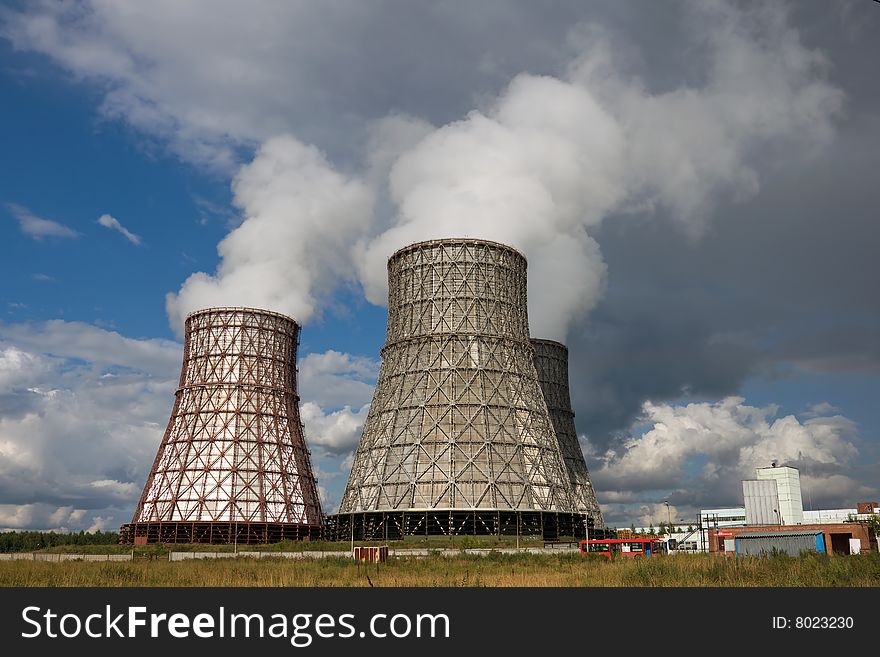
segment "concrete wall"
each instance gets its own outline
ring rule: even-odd
[[[777,525],[783,522],[779,513],[780,505],[776,480],[743,480],[742,485],[747,525]]]
[[[132,554],[76,554],[54,553],[13,552],[15,553],[0,553],[0,561],[25,560],[50,562],[71,561],[106,561],[123,562],[132,560]]]

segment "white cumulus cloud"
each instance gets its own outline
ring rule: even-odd
[[[137,246],[141,244],[141,237],[133,233],[127,229],[114,217],[108,214],[103,214],[97,219],[97,223],[107,228],[118,232],[124,236],[128,241]]]
[[[7,202],[6,207],[10,213],[18,223],[22,232],[32,238],[39,241],[48,238],[74,238],[79,236],[78,232],[56,221],[39,217],[23,206]]]
[[[324,408],[347,406],[359,408],[370,402],[375,381],[378,375],[379,364],[378,360],[361,356],[357,356],[332,350],[321,353],[310,353],[300,360],[298,382],[300,394],[303,400],[313,402]]]
[[[64,528],[74,530],[96,527],[113,528],[130,519],[169,416],[180,366],[181,347],[178,343],[156,340],[134,340],[87,324],[56,321],[27,324],[0,324],[0,501],[0,527],[42,529]]]
[[[348,452],[356,448],[361,436],[361,432],[369,406],[364,406],[359,409],[354,410],[348,405],[338,410],[326,413],[316,404],[312,402],[304,402],[300,409],[308,443],[321,447],[332,453],[338,454]]]
[[[357,446],[369,406],[379,367],[378,360],[329,350],[323,353],[308,354],[301,360],[299,384],[302,401],[300,409],[308,443],[319,448],[333,458],[351,451]],[[319,454],[319,464],[323,457]]]
[[[355,272],[348,249],[367,229],[372,210],[373,194],[364,183],[336,172],[322,153],[290,136],[280,136],[264,143],[251,163],[241,169],[233,182],[234,202],[243,212],[244,221],[222,240],[217,249],[222,260],[214,274],[199,272],[190,276],[177,293],[167,295],[167,309],[173,328],[180,333],[186,314],[197,309],[214,306],[253,306],[285,313],[303,324],[320,313],[329,296],[342,281],[355,279]]]
[[[70,506],[55,506],[41,503],[16,505],[0,504],[0,529],[7,530],[37,530],[62,532],[77,531],[83,528],[83,522],[88,521],[87,510]]]
[[[759,407],[747,405],[742,397],[729,397],[717,402],[692,403],[683,405],[645,403],[640,424],[648,427],[641,433],[636,433],[619,447],[600,455],[592,455],[601,465],[590,472],[601,498],[610,502],[634,502],[668,496],[671,491],[690,504],[742,506],[741,480],[755,477],[755,468],[767,466],[773,461],[798,468],[816,503],[837,507],[854,505],[859,496],[870,492],[848,476],[847,472],[858,456],[859,431],[852,421],[840,415],[815,417],[802,421],[792,415],[777,417],[778,410],[775,406]]]

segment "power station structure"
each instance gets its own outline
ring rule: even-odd
[[[570,398],[568,364],[568,349],[564,344],[551,340],[532,338],[531,342],[534,349],[534,360],[539,382],[564,461],[572,494],[574,511],[589,515],[592,527],[605,529],[605,525],[599,505],[593,488],[583,452],[580,447]]]
[[[296,367],[299,327],[293,318],[259,309],[223,307],[195,311],[186,317],[183,366],[171,416],[131,524],[121,526],[121,543],[271,543],[283,540],[317,538],[323,536],[323,517],[298,408]]]
[[[412,244],[394,253],[388,261],[389,298],[387,335],[377,384],[339,511],[332,519],[333,533],[338,539],[393,539],[408,535],[493,534],[530,534],[584,536],[590,517],[575,500],[569,475],[538,379],[529,332],[526,298],[526,259],[515,249],[495,242],[473,239],[440,239]]]

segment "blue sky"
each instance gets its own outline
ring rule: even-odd
[[[114,528],[130,519],[168,418],[180,365],[180,320],[187,311],[209,305],[255,305],[291,314],[303,324],[300,352],[303,415],[327,511],[337,506],[370,399],[385,331],[385,259],[412,240],[468,234],[514,244],[529,257],[532,334],[565,340],[570,348],[572,393],[579,431],[603,511],[612,524],[644,523],[670,500],[675,515],[695,518],[698,508],[741,503],[738,481],[773,457],[800,467],[816,505],[844,508],[877,496],[880,361],[875,171],[880,151],[880,92],[874,83],[879,13],[867,3],[675,3],[664,9],[566,1],[545,12],[518,1],[463,10],[452,3],[376,3],[238,7],[232,3],[108,3],[96,1],[73,6],[15,2],[0,11],[0,267],[0,528]]]

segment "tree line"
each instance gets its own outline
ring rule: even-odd
[[[10,532],[0,532],[0,552],[13,552],[38,550],[63,545],[83,545],[116,544],[119,540],[119,532],[106,531],[67,533],[28,531],[12,531]]]

